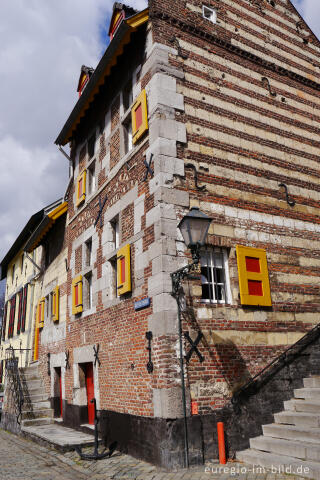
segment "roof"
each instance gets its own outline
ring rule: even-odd
[[[148,20],[148,9],[146,9],[122,21],[113,39],[110,43],[98,65],[94,71],[87,85],[72,111],[60,133],[55,141],[56,145],[64,145],[70,141],[75,130],[81,119],[85,114],[95,97],[99,92],[99,87],[102,86],[106,78],[110,75],[112,67],[117,63],[117,59],[122,55],[124,46],[130,42],[131,34],[135,31]]]
[[[24,247],[24,250],[28,253],[32,251],[38,246],[45,235],[49,231],[56,221],[60,217],[67,212],[68,208],[68,203],[62,200],[64,199],[60,199],[43,210],[42,219],[29,238]]]
[[[28,239],[34,230],[39,224],[42,218],[44,213],[44,209],[38,210],[38,212],[31,216],[29,220],[18,236],[13,244],[7,253],[2,260],[0,265],[1,267],[1,280],[7,277],[7,269],[9,264],[23,248]]]

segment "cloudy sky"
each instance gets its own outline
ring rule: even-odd
[[[113,0],[1,0],[0,36],[0,188],[0,258],[1,260],[31,215],[64,194],[67,181],[67,161],[54,145],[54,141],[77,100],[76,88],[81,65],[96,66],[107,45],[107,31]],[[296,0],[295,4],[316,34],[320,35],[320,0]],[[140,9],[146,6],[148,0],[126,0],[126,3]]]

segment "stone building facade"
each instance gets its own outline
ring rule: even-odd
[[[149,8],[139,13],[116,2],[110,28],[111,43],[94,71],[82,67],[81,76],[90,70],[90,79],[80,78],[80,97],[55,142],[60,146],[70,143],[72,173],[66,198],[68,205],[63,253],[48,275],[48,286],[60,274],[65,317],[61,331],[45,324],[40,337],[39,360],[48,394],[57,405],[57,375],[61,374],[63,387],[59,392],[64,423],[76,428],[92,422],[91,398],[95,397],[100,414],[100,432],[107,443],[115,440],[123,451],[167,467],[184,465],[184,448],[177,304],[172,295],[171,273],[188,262],[191,256],[176,225],[191,207],[198,207],[212,219],[198,274],[185,280],[182,330],[193,342],[200,335],[197,347],[204,361],[195,352],[185,364],[186,403],[188,417],[190,462],[197,463],[217,455],[215,423],[222,411],[235,442],[247,443],[251,432],[240,428],[234,436],[231,430],[237,422],[234,412],[224,410],[236,392],[281,353],[304,336],[318,321],[320,302],[319,154],[318,150],[320,73],[319,42],[288,0],[241,0],[234,2],[227,0],[149,0]],[[149,360],[147,332],[152,332],[151,346],[152,372],[146,368]],[[190,341],[185,338],[185,354],[191,349]],[[48,376],[48,352],[53,362]]]

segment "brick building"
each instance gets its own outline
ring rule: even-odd
[[[188,262],[191,256],[176,225],[191,207],[198,207],[212,219],[198,274],[184,280],[183,331],[194,341],[200,334],[198,349],[185,364],[185,376],[189,458],[192,464],[217,456],[216,421],[224,419],[230,453],[245,446],[301,377],[299,368],[291,369],[289,381],[266,399],[262,388],[250,415],[250,400],[241,399],[246,416],[230,404],[240,388],[318,323],[320,304],[319,165],[318,142],[320,110],[319,42],[289,0],[206,0],[149,0],[149,9],[139,12],[115,2],[109,33],[111,42],[95,70],[82,67],[78,86],[79,98],[56,141],[57,146],[70,144],[72,173],[66,199],[68,207],[62,259],[67,258],[60,293],[65,296],[65,337],[53,329],[46,335],[46,321],[40,334],[39,357],[42,377],[54,405],[61,404],[64,424],[77,428],[92,421],[91,399],[95,396],[100,414],[100,431],[107,444],[115,440],[123,451],[167,467],[184,465],[185,450],[177,304],[172,295],[171,273]],[[147,332],[152,332],[151,349],[152,371],[146,367],[149,360]],[[284,373],[283,364],[265,384]],[[47,356],[54,360],[48,376]],[[191,349],[190,340],[185,339],[185,353]],[[62,389],[57,389],[57,376],[61,375]],[[302,358],[305,373],[311,365]]]
[[[5,374],[5,367],[6,350],[10,347],[16,350],[19,363],[19,367],[24,367],[29,364],[32,359],[33,341],[34,343],[35,311],[36,299],[39,294],[39,282],[38,284],[39,270],[35,266],[40,263],[41,255],[41,249],[34,249],[31,257],[28,257],[24,251],[24,247],[29,237],[31,231],[37,227],[43,214],[43,209],[31,216],[31,217],[1,262],[1,280],[6,279],[5,303],[1,335],[0,360],[0,383],[3,383]]]

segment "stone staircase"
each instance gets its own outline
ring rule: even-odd
[[[54,413],[47,396],[45,389],[38,371],[38,364],[34,364],[30,366],[19,370],[23,386],[24,396],[24,404],[22,410],[22,414],[21,429],[24,430],[24,427],[47,425],[54,423]]]
[[[263,426],[263,436],[250,439],[250,449],[237,453],[237,459],[246,463],[268,468],[275,473],[275,471],[283,473],[296,473],[300,476],[320,480],[320,376],[313,376],[303,380],[304,388],[294,390],[294,398],[284,403],[284,411],[274,415],[275,423]]]

